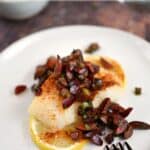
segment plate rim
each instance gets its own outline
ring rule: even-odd
[[[146,41],[146,40],[139,36],[134,34],[135,33],[128,32],[123,30],[110,27],[101,26],[97,25],[66,25],[62,26],[59,26],[51,27],[44,29],[31,33],[30,34],[15,41],[9,45],[0,52],[0,59],[1,59],[11,52],[11,48],[15,50],[12,50],[12,53],[18,52],[19,50],[17,47],[21,47],[22,48],[27,46],[28,44],[33,42],[34,41],[29,39],[34,39],[40,37],[42,35],[51,31],[55,31],[55,29],[58,33],[58,30],[62,30],[67,28],[69,29],[80,28],[78,29],[85,28],[105,30],[109,30],[111,32],[117,32],[121,34],[125,34],[123,35],[130,37],[130,39],[137,40],[141,42],[145,45],[145,46],[150,48],[150,43]],[[21,48],[20,50],[21,51]]]

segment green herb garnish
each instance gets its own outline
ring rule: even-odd
[[[142,93],[142,88],[138,87],[135,87],[134,92],[135,95],[141,95]]]

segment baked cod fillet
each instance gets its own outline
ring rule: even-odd
[[[79,103],[78,102],[74,103],[68,108],[64,109],[62,105],[62,101],[63,99],[60,95],[58,90],[56,86],[56,81],[50,76],[43,84],[41,88],[42,88],[42,94],[39,96],[35,96],[29,109],[30,116],[32,116],[42,123],[45,126],[50,129],[50,132],[56,132],[77,121],[78,117],[77,111]],[[101,88],[94,97],[93,102],[94,107],[97,107],[105,97],[111,97],[112,99],[116,99],[118,94],[119,95],[121,94],[124,87],[125,81],[125,77],[124,72],[120,65],[114,60],[110,58],[104,57],[91,56],[87,56],[85,59],[86,61],[90,61],[91,63],[96,64],[100,66],[100,72],[95,75],[99,78],[102,79],[102,83],[103,83]]]

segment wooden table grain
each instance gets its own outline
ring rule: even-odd
[[[129,4],[114,2],[77,2],[62,2],[50,2],[46,8],[39,14],[29,19],[21,21],[14,21],[5,19],[1,17],[0,20],[0,52],[4,49],[9,45],[15,41],[32,33],[47,28],[65,25],[84,24],[106,26],[116,28],[123,30],[128,31],[141,37],[150,42],[150,6],[148,7],[150,4],[141,5],[143,4]]]

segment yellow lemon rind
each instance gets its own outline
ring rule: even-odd
[[[40,150],[82,150],[85,145],[87,142],[87,140],[83,140],[79,142],[73,143],[75,144],[68,146],[70,147],[66,147],[64,148],[58,147],[54,145],[49,144],[41,140],[37,133],[35,124],[36,120],[35,121],[34,117],[30,117],[30,134],[33,141],[38,147]]]

